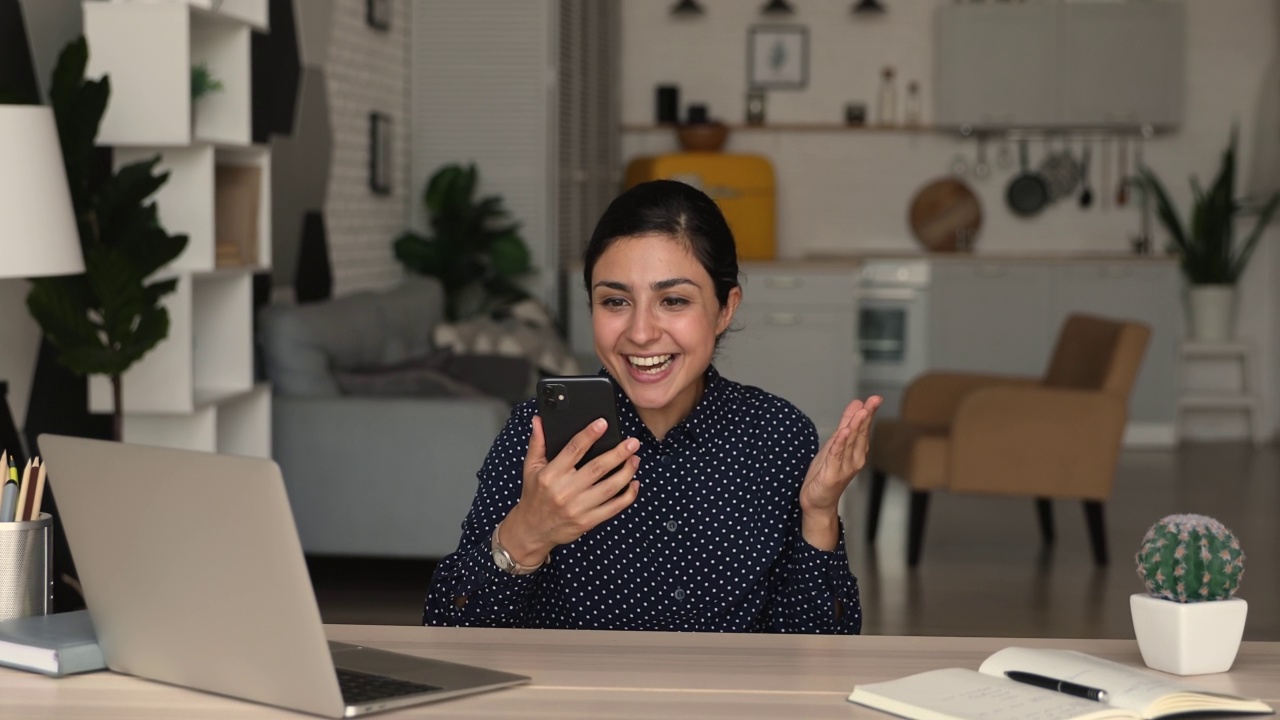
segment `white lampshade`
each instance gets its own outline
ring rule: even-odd
[[[0,277],[30,277],[77,274],[85,271],[74,212],[53,114],[49,107],[29,105],[0,105]]]

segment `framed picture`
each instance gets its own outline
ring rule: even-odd
[[[807,86],[808,72],[808,37],[807,28],[798,26],[751,26],[748,32],[748,84],[749,88],[772,89],[802,89]]]
[[[389,195],[391,191],[392,151],[391,117],[383,113],[374,112],[369,114],[370,124],[370,170],[369,181],[371,190],[377,195]]]
[[[366,20],[368,25],[379,30],[387,30],[390,28],[391,16],[391,4],[392,0],[366,0]]]

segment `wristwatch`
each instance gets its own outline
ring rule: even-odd
[[[506,548],[500,543],[499,534],[500,523],[495,528],[491,538],[491,550],[495,564],[502,570],[513,575],[525,575],[533,573],[549,561],[550,557],[536,565],[523,565],[514,560]]]

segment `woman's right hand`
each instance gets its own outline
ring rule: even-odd
[[[539,565],[555,547],[573,542],[586,532],[630,506],[638,495],[639,482],[633,479],[641,461],[635,454],[639,447],[639,441],[631,437],[576,470],[576,465],[608,427],[603,419],[597,420],[574,436],[561,452],[551,461],[547,461],[545,440],[539,416],[532,419],[532,432],[523,470],[523,486],[520,500],[501,524],[500,540],[514,560],[523,565]],[[607,472],[620,465],[620,469],[606,477]]]

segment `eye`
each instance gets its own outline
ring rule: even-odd
[[[626,299],[615,296],[608,296],[598,301],[598,304],[603,307],[612,309],[624,307],[627,303]]]
[[[673,295],[671,296],[667,296],[662,299],[662,305],[670,307],[678,307],[690,305],[690,301],[687,298],[680,296]]]

